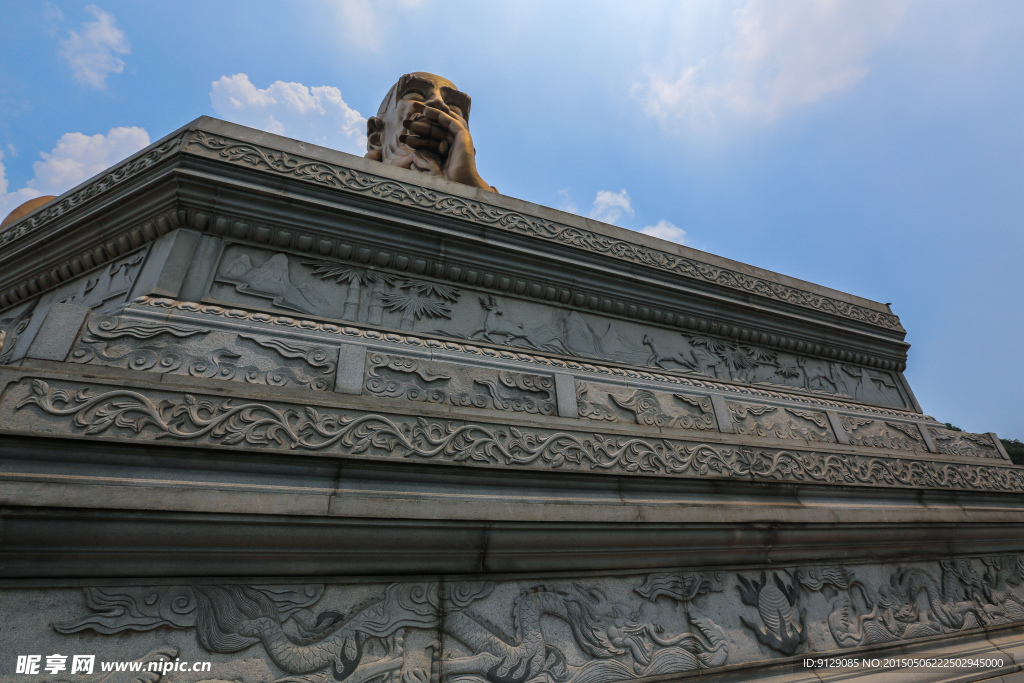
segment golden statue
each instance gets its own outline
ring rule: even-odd
[[[403,76],[392,86],[380,106],[377,115],[367,120],[367,157],[384,163],[414,170],[486,190],[498,192],[482,179],[476,169],[475,150],[468,125],[471,98],[446,79],[426,72],[414,72]]]
[[[15,208],[0,224],[0,231],[1,231],[21,218],[31,212],[58,197],[50,195],[46,195],[31,199]]]

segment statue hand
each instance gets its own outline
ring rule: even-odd
[[[484,181],[477,172],[475,161],[475,148],[466,122],[463,118],[440,103],[447,111],[417,101],[413,106],[414,111],[421,114],[423,118],[405,120],[402,125],[411,133],[400,136],[399,141],[414,148],[435,151],[444,161],[445,179],[489,190],[494,189]]]

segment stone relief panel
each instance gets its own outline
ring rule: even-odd
[[[97,661],[92,675],[57,668],[63,681],[126,680],[104,672],[104,663],[118,660],[211,662],[209,672],[168,670],[145,678],[153,683],[194,683],[232,680],[250,683],[402,683],[456,680],[495,683],[542,681],[561,683],[612,683],[660,676],[695,677],[721,666],[768,661],[801,653],[856,652],[858,648],[896,646],[912,645],[920,639],[971,633],[1024,622],[1024,560],[1019,554],[894,564],[826,565],[699,572],[673,569],[633,575],[392,582],[352,583],[191,583],[73,588],[24,588],[0,590],[0,610],[9,617],[3,644],[11,653],[93,654]]]
[[[673,393],[587,382],[576,380],[575,384],[579,415],[590,420],[612,422],[621,421],[634,422],[638,425],[698,430],[718,430],[710,398],[706,396]]]
[[[124,302],[136,279],[148,252],[147,247],[107,266],[102,267],[62,287],[59,291],[56,301],[93,308],[109,308]]]
[[[212,662],[208,675],[174,671],[166,681],[243,680],[247,683],[418,682],[453,680],[505,683],[520,681],[558,681],[564,683],[601,683],[699,671],[724,665],[730,660],[726,633],[705,606],[710,595],[723,591],[723,574],[675,572],[663,574],[552,580],[461,581],[347,585],[304,584],[295,585],[201,584],[60,589],[59,613],[46,615],[50,625],[35,627],[29,653],[44,643],[48,652],[75,652],[86,647],[103,660],[133,659],[140,652],[146,662],[174,658]],[[3,591],[0,598],[8,609],[29,597],[29,591]]]
[[[493,293],[400,275],[374,267],[310,259],[233,243],[226,246],[209,294],[220,301],[282,309],[375,326],[431,334],[582,359],[601,360],[710,378],[717,380],[792,389],[900,408],[908,407],[894,373],[769,349],[710,336],[689,334]]]
[[[183,324],[150,322],[114,317],[92,317],[86,325],[86,331],[68,356],[71,362],[129,369],[286,387],[302,387],[319,391],[333,390],[338,355],[337,348],[260,335],[219,331]]]
[[[29,327],[37,304],[37,300],[33,300],[27,303],[15,307],[4,312],[4,317],[0,319],[0,365],[8,364],[15,358],[16,348]]]
[[[832,443],[836,441],[825,412],[779,407],[761,404],[743,403],[727,401],[726,406],[733,420],[735,433],[742,435]]]
[[[916,424],[912,424],[878,420],[856,416],[840,415],[840,422],[850,438],[850,444],[857,445],[911,451],[927,452],[927,447]]]
[[[937,448],[938,452],[946,455],[963,456],[981,458],[994,458],[1003,459],[1001,454],[988,434],[978,434],[956,431],[934,427],[927,427]]]
[[[331,454],[337,457],[453,463],[490,467],[599,472],[756,481],[786,481],[844,485],[1024,492],[1024,474],[1019,468],[990,463],[928,461],[915,457],[868,456],[770,447],[735,446],[672,438],[643,437],[576,430],[553,430],[533,426],[400,414],[336,409],[326,406],[205,396],[166,390],[140,391],[122,387],[27,377],[9,384],[0,397],[0,431],[79,437],[172,441],[208,446],[233,446]]]
[[[459,365],[376,352],[368,354],[364,390],[375,396],[433,403],[446,403],[458,406],[544,415],[554,415],[557,411],[553,376]]]
[[[865,410],[863,406],[838,400],[826,395],[784,393],[771,388],[722,383],[706,378],[653,371],[648,369],[609,365],[577,359],[531,353],[501,346],[496,347],[379,330],[371,328],[347,325],[212,305],[143,296],[138,298],[126,309],[129,313],[150,317],[156,310],[163,316],[169,310],[203,327],[212,323],[229,326],[238,325],[260,327],[270,330],[294,330],[327,335],[324,340],[338,339],[372,343],[383,341],[427,353],[440,350],[477,359],[511,361],[550,370],[598,376],[610,376],[682,388],[689,393],[710,390],[731,392],[757,400],[782,400],[806,406],[847,411]],[[907,420],[935,420],[914,411],[891,409],[875,405],[868,408],[872,414]]]

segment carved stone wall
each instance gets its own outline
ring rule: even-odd
[[[411,277],[398,271],[271,252],[232,242],[224,250],[209,290],[210,301],[232,305],[283,310],[422,334],[432,334],[533,351],[655,369],[732,382],[831,395],[878,405],[906,408],[911,407],[892,372],[785,352],[717,336],[689,334],[550,304],[543,304],[510,296],[496,296],[478,288],[452,286],[427,277]]]
[[[555,578],[337,583],[216,582],[93,585],[82,588],[0,590],[0,611],[7,615],[11,652],[39,654],[68,681],[99,680],[104,661],[210,662],[209,672],[167,674],[167,681],[328,682],[469,680],[491,683],[545,679],[570,683],[640,680],[657,676],[698,677],[729,665],[772,662],[798,656],[885,656],[885,651],[864,649],[884,645],[907,645],[938,636],[977,634],[1024,622],[1024,559],[1017,555],[880,565],[841,565],[755,568],[739,571],[689,571],[674,569],[626,575]],[[94,674],[69,673],[75,656],[94,655]],[[1013,666],[1006,653],[990,646],[973,656]]]

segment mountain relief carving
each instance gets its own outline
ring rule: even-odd
[[[155,323],[112,317],[94,317],[86,324],[87,331],[72,350],[70,357],[72,362],[130,369],[269,385],[303,387],[319,391],[332,390],[337,362],[337,351],[330,347],[255,335],[223,332],[181,324]]]
[[[432,403],[447,403],[458,406],[546,415],[554,415],[556,411],[554,381],[552,376],[442,363],[381,353],[371,353],[368,357],[365,388],[369,393],[379,396]]]

